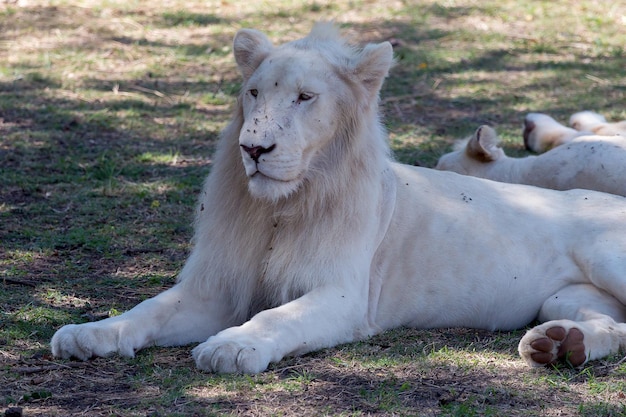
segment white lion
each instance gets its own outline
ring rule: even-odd
[[[541,113],[531,113],[527,114],[524,120],[523,138],[524,138],[525,147],[529,150],[537,153],[541,153],[571,141],[576,137],[593,135],[610,136],[618,135],[626,136],[626,121],[610,123],[601,115],[597,113],[589,111],[583,111],[572,115],[569,122],[572,127],[568,127],[563,125],[548,115]]]
[[[435,168],[503,182],[525,184],[560,190],[579,188],[591,189],[626,196],[626,181],[624,177],[624,167],[626,167],[626,136],[579,136],[562,146],[558,146],[540,155],[533,155],[522,158],[509,158],[499,146],[499,139],[494,129],[485,125],[479,127],[467,141],[464,148],[444,155],[439,160]]]
[[[626,201],[621,197],[590,191],[562,192],[497,182],[393,163],[378,113],[378,92],[392,62],[392,47],[387,41],[360,49],[349,47],[329,24],[319,24],[303,39],[276,47],[259,31],[241,29],[234,39],[234,54],[244,80],[233,121],[223,132],[213,167],[199,200],[194,248],[175,286],[121,315],[96,322],[62,327],[51,340],[53,355],[83,359],[117,353],[130,357],[145,346],[201,343],[192,351],[197,366],[207,371],[257,373],[285,357],[357,340],[400,326],[424,328],[462,326],[487,329],[517,329],[538,317],[546,322],[528,331],[518,348],[529,365],[537,366],[568,359],[574,366],[616,352],[626,344]]]

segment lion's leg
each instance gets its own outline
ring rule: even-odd
[[[95,356],[105,356],[115,353],[130,357],[137,351],[145,347],[155,345],[172,346],[202,341],[231,324],[227,312],[230,311],[222,301],[225,297],[200,298],[190,286],[179,284],[150,299],[144,301],[122,315],[91,323],[66,325],[57,331],[50,342],[53,356],[64,358],[74,357],[85,360]]]
[[[528,331],[519,343],[519,353],[530,366],[541,366],[562,361],[567,362],[574,366],[580,366],[588,361],[604,357],[626,348],[626,307],[612,295],[589,284],[581,284],[567,287],[558,292],[545,302],[540,312],[539,319],[545,322]]]
[[[194,348],[193,353],[198,368],[219,373],[257,373],[266,369],[270,362],[276,362],[289,355],[300,354],[365,337],[373,333],[366,322],[367,289],[363,289],[357,294],[354,288],[327,287],[316,289],[297,299],[279,307],[260,312],[243,325],[226,329]]]
[[[593,285],[607,292],[616,298],[624,305],[626,305],[626,260],[623,256],[626,251],[626,245],[616,246],[617,239],[608,239],[602,243],[596,242],[589,252],[580,254],[579,261],[585,274]]]

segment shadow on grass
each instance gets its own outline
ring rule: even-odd
[[[161,386],[162,399],[157,404],[172,413],[186,413],[186,407],[207,407],[220,414],[227,413],[242,414],[254,412],[265,416],[287,408],[293,414],[312,416],[316,415],[362,413],[369,415],[409,414],[430,415],[449,414],[456,415],[517,415],[518,410],[525,410],[525,415],[542,415],[558,410],[572,412],[577,408],[620,410],[619,406],[603,401],[584,402],[566,387],[572,383],[584,383],[595,378],[594,374],[565,370],[555,377],[550,370],[530,370],[500,358],[510,356],[519,335],[507,333],[502,334],[462,329],[449,329],[425,331],[407,329],[388,332],[366,341],[285,360],[271,366],[269,371],[254,376],[214,375],[197,371],[189,358],[188,348],[147,350],[133,360],[107,364],[98,358],[99,366],[109,366],[124,369],[131,367],[142,370],[135,378],[128,376],[121,381],[127,381],[136,395],[126,398],[140,399],[142,391],[148,393]],[[163,389],[162,380],[173,372],[184,386],[185,390]],[[530,385],[523,383],[530,373],[548,375],[545,379]],[[564,401],[570,401],[572,405],[563,406],[552,401],[557,394]],[[477,356],[483,359],[481,365],[468,365]],[[440,350],[446,350],[443,355],[436,354]]]

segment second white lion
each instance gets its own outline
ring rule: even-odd
[[[464,148],[444,155],[439,160],[435,168],[503,182],[525,184],[560,190],[580,188],[595,190],[626,196],[626,181],[624,175],[626,164],[626,136],[606,136],[590,135],[576,136],[565,143],[539,155],[532,155],[521,158],[508,157],[499,145],[499,139],[494,129],[483,124],[468,140]]]

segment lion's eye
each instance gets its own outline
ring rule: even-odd
[[[298,98],[299,101],[307,101],[313,98],[313,96],[312,94],[304,93],[300,93],[299,97]]]
[[[250,89],[249,92],[251,96],[256,98],[258,95],[258,90],[256,89]]]

